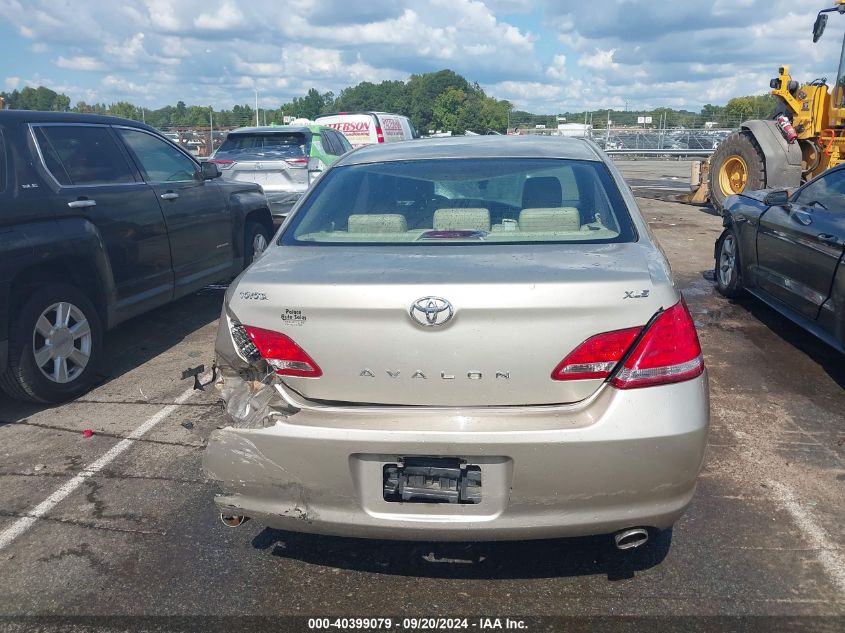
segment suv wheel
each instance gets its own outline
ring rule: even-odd
[[[49,284],[34,293],[20,308],[12,325],[9,354],[9,368],[0,378],[0,387],[14,398],[39,402],[59,402],[74,398],[86,392],[92,384],[102,345],[102,327],[97,312],[90,300],[75,287],[63,284]]]
[[[244,234],[245,243],[244,246],[244,268],[248,267],[267,247],[271,238],[270,234],[264,225],[258,222],[251,221],[246,223]]]

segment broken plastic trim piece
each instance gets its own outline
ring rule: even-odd
[[[199,377],[205,370],[204,364],[199,365],[196,367],[187,369],[183,371],[181,377],[183,380],[190,377],[194,377],[193,389],[204,391],[204,387],[215,383],[217,378],[217,372],[218,368],[215,361],[212,366],[212,375],[208,383],[202,384],[199,379]]]
[[[221,372],[221,379],[217,384],[218,393],[224,401],[233,426],[237,428],[264,428],[275,424],[277,418],[286,416],[290,411],[288,406],[280,397],[275,387],[276,378],[272,374],[260,379],[249,371],[242,374],[230,368],[223,368]]]

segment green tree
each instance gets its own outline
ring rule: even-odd
[[[7,106],[12,109],[50,111],[67,111],[70,107],[70,99],[66,95],[57,93],[50,89],[40,85],[38,88],[26,87],[20,91],[15,90],[10,93],[1,93],[4,97]]]
[[[702,107],[701,116],[704,121],[711,121],[715,122],[724,118],[725,107],[711,104],[707,104]]]
[[[730,125],[736,125],[745,120],[752,119],[766,119],[770,118],[778,104],[777,98],[769,94],[764,95],[746,96],[730,99],[724,109],[724,117]]]
[[[467,100],[467,93],[459,88],[450,87],[435,98],[431,108],[431,119],[432,129],[443,130],[450,130],[456,133],[462,133],[466,130],[459,127],[459,121],[463,122],[462,112],[465,107]]]
[[[108,105],[108,114],[110,115],[133,120],[141,120],[141,115],[140,110],[133,105],[127,102],[119,102]]]
[[[468,93],[472,88],[466,79],[450,70],[446,69],[437,72],[411,76],[406,86],[408,98],[408,114],[417,129],[424,131],[434,128],[433,105],[437,97],[451,88],[455,88]]]
[[[295,98],[291,105],[291,116],[298,118],[314,119],[322,113],[329,111],[334,104],[334,97],[333,93],[320,94],[315,88],[310,88],[305,97]]]
[[[232,110],[228,118],[227,125],[232,126],[248,126],[255,125],[255,111],[248,105],[235,105]]]

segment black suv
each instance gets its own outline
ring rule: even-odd
[[[257,184],[215,180],[220,174],[215,164],[199,162],[147,125],[112,117],[41,112],[1,111],[0,116],[0,387],[14,398],[52,403],[75,397],[89,389],[102,350],[103,332],[123,321],[216,282],[227,281],[239,273],[268,242],[274,228],[265,195]]]

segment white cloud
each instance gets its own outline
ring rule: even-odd
[[[240,28],[245,22],[244,16],[238,8],[230,2],[223,2],[215,13],[202,13],[194,19],[194,26],[200,29],[221,31]]]
[[[4,85],[6,90],[14,90],[18,88],[21,84],[21,77],[11,76],[13,77],[6,77],[4,81]]]
[[[496,13],[526,13],[531,11],[533,7],[532,0],[483,0],[484,4],[492,11]]]
[[[151,86],[154,74],[165,69],[175,78],[171,84],[157,84],[155,98],[163,105],[198,92],[204,101],[222,97],[221,107],[244,101],[242,75],[271,94],[266,97],[281,102],[300,95],[311,86],[336,91],[362,80],[406,79],[409,75],[448,67],[474,81],[506,80],[542,75],[542,64],[536,59],[534,47],[537,35],[497,17],[496,12],[531,10],[528,0],[506,0],[492,3],[470,0],[372,0],[364,4],[341,0],[256,0],[248,4],[227,0],[209,5],[205,0],[138,0],[131,4],[104,4],[95,0],[56,3],[45,0],[0,0],[0,15],[41,50],[54,50],[53,68],[91,70],[111,78],[101,90],[113,90],[115,100],[133,95],[132,86]],[[122,78],[129,83],[115,84],[114,78]]]
[[[146,14],[151,25],[166,31],[177,32],[183,28],[183,22],[177,14],[177,4],[168,0],[144,0],[144,4],[147,10]]]
[[[568,76],[568,72],[566,68],[566,56],[562,54],[559,54],[554,56],[552,64],[546,68],[546,75],[553,80],[564,81]]]
[[[613,61],[613,57],[617,49],[613,48],[608,50],[595,50],[590,54],[585,54],[580,57],[578,62],[581,66],[597,70],[617,69],[620,65]]]
[[[102,85],[107,88],[114,88],[121,92],[139,94],[145,94],[149,91],[149,86],[135,83],[122,78],[111,75],[107,75],[102,81]]]
[[[539,82],[504,81],[494,85],[495,89],[513,97],[519,99],[525,99],[533,96],[545,100],[557,98],[564,94],[564,90],[561,86]]]
[[[68,58],[60,55],[54,62],[57,67],[73,70],[92,71],[100,71],[105,69],[106,65],[102,62],[91,57],[83,56],[79,56]]]
[[[355,3],[348,0],[217,0],[136,0],[128,4],[86,0],[59,2],[44,0],[0,0],[0,19],[28,41],[17,47],[33,74],[21,82],[49,76],[57,79],[50,86],[67,84],[69,76],[79,83],[68,96],[89,100],[91,91],[107,102],[130,98],[154,107],[182,100],[225,107],[253,100],[252,87],[260,88],[262,102],[271,107],[305,93],[310,87],[337,92],[362,80],[406,79],[410,74],[449,68],[482,85],[492,96],[511,99],[521,108],[552,113],[561,108],[602,107],[631,101],[631,106],[683,104],[696,110],[703,102],[722,102],[741,94],[764,93],[779,64],[791,63],[794,76],[802,80],[835,75],[844,17],[832,15],[828,35],[816,46],[808,35],[818,6],[792,0],[714,0],[709,6],[666,0],[611,0],[589,3],[577,0],[375,0]],[[86,75],[70,75],[70,70],[89,70]]]

